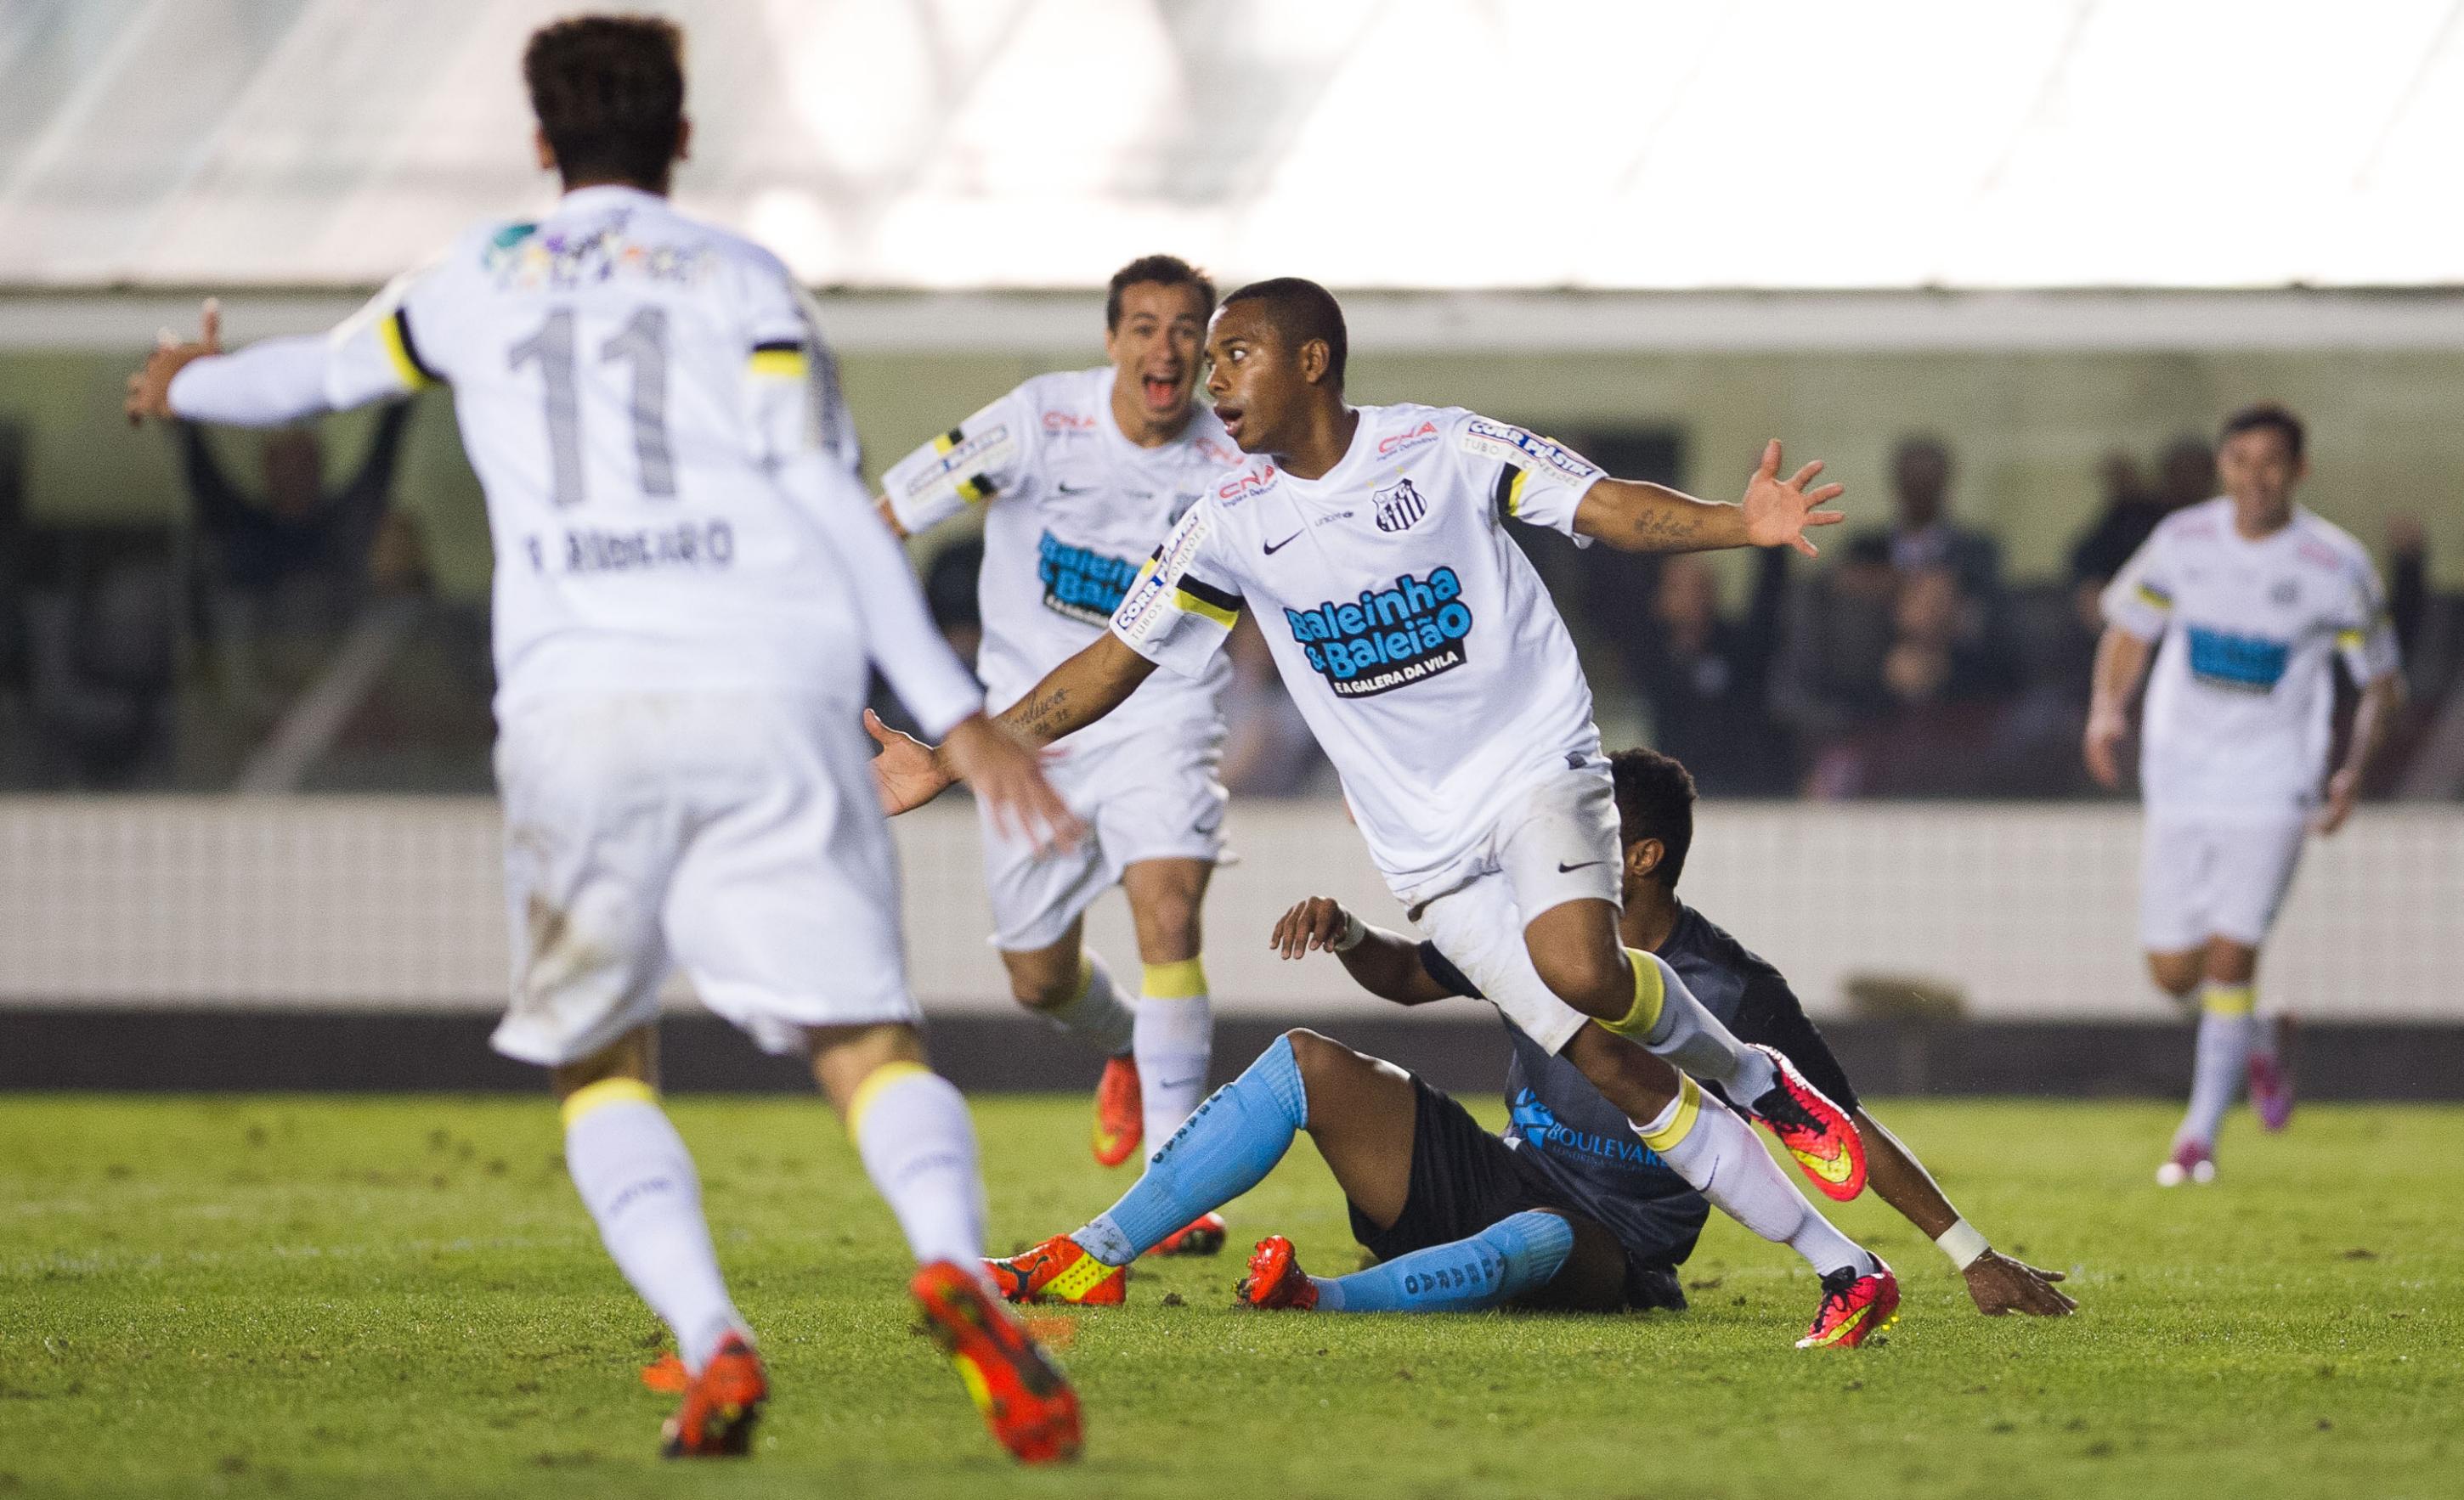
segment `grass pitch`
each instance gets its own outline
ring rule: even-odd
[[[634,1381],[664,1337],[605,1260],[561,1168],[556,1115],[546,1100],[13,1098],[0,1110],[0,1494],[921,1495],[2455,1495],[2464,1449],[2464,1222],[2439,1163],[2464,1158],[2464,1109],[2306,1107],[2284,1138],[2229,1131],[2218,1185],[2161,1193],[2149,1180],[2174,1112],[2155,1105],[1913,1101],[1878,1107],[2005,1248],[2069,1272],[2083,1310],[2066,1323],[1977,1317],[1940,1255],[1870,1196],[1836,1216],[1903,1271],[1906,1304],[1885,1343],[1851,1354],[1794,1352],[1816,1288],[1796,1262],[1716,1219],[1686,1275],[1695,1306],[1685,1315],[1376,1317],[1234,1315],[1226,1304],[1239,1257],[1142,1268],[1128,1308],[1070,1315],[1065,1353],[1089,1409],[1089,1458],[1073,1471],[1019,1472],[990,1444],[946,1366],[910,1328],[903,1250],[845,1141],[818,1100],[676,1100],[672,1113],[699,1157],[722,1257],[772,1366],[777,1398],[748,1465],[664,1466],[651,1453],[669,1402]],[[1089,1161],[1080,1098],[979,1100],[999,1248],[1074,1226],[1130,1181]],[[1232,1212],[1236,1244],[1281,1229],[1320,1271],[1357,1263],[1332,1184],[1308,1145]]]

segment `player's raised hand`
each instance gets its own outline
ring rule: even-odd
[[[1760,464],[1749,480],[1742,502],[1749,543],[1759,547],[1792,546],[1810,557],[1819,551],[1803,533],[1811,528],[1835,525],[1845,519],[1843,512],[1816,509],[1845,493],[1844,486],[1833,482],[1809,490],[1808,487],[1825,467],[1822,461],[1810,462],[1783,483],[1778,477],[1783,451],[1778,439],[1769,441]]]
[[[1989,1250],[1967,1268],[1964,1274],[1972,1300],[1983,1315],[1995,1317],[2013,1311],[2036,1316],[2065,1316],[2076,1310],[2077,1302],[2053,1285],[2065,1279],[2062,1272],[2042,1270]]]
[[[158,337],[158,342],[143,366],[127,380],[124,412],[132,427],[146,419],[168,420],[174,416],[168,402],[168,389],[175,375],[196,359],[221,354],[219,300],[209,297],[202,305],[200,337],[195,342],[181,342],[165,328]]]
[[[1082,822],[1045,777],[1037,751],[979,712],[954,728],[938,752],[953,772],[967,781],[1000,831],[1027,839],[1040,854],[1072,847],[1084,833]],[[874,730],[875,738],[888,745],[882,729]]]
[[[1287,960],[1302,958],[1310,950],[1330,950],[1336,940],[1342,936],[1348,926],[1348,917],[1343,907],[1331,898],[1312,897],[1298,902],[1278,920],[1270,936],[1269,946]]]
[[[2126,715],[2099,704],[2092,707],[2082,741],[2083,760],[2092,777],[2101,785],[2109,789],[2119,788],[2122,778],[2120,750],[2130,729]]]

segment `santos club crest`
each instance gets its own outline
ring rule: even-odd
[[[1426,503],[1409,480],[1405,479],[1391,489],[1375,492],[1375,523],[1382,533],[1398,533],[1410,528],[1426,513]]]

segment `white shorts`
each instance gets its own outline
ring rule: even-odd
[[[894,853],[873,790],[856,707],[753,693],[594,694],[534,702],[505,719],[495,754],[506,822],[506,891],[512,941],[512,1004],[492,1043],[503,1054],[549,1067],[583,1058],[658,1015],[660,991],[672,963],[681,966],[703,1002],[773,1053],[797,1050],[802,1027],[914,1021],[919,1014],[905,982]]]
[[[2256,948],[2265,939],[2295,875],[2308,832],[2305,821],[2232,822],[2157,814],[2146,818],[2143,838],[2141,929],[2144,946],[2150,952],[2178,953],[2200,947],[2212,936]]]
[[[1411,913],[1421,933],[1460,968],[1514,1027],[1553,1055],[1589,1019],[1551,991],[1532,964],[1523,931],[1531,920],[1549,909],[1574,900],[1595,899],[1621,907],[1623,855],[1611,775],[1604,762],[1551,775],[1499,819],[1463,881],[1420,902]]]
[[[1088,826],[1089,834],[1074,849],[1040,856],[1026,840],[1001,833],[986,815],[981,822],[985,878],[995,926],[993,944],[1002,951],[1021,952],[1049,947],[1133,863],[1169,858],[1217,862],[1223,849],[1221,830],[1228,794],[1217,778],[1224,733],[1219,722],[1191,728],[1155,729],[1047,758],[1045,771],[1055,788]]]

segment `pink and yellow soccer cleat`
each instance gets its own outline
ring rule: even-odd
[[[1221,1213],[1210,1210],[1145,1251],[1148,1256],[1212,1256],[1221,1250],[1227,1239],[1228,1226]]]
[[[1123,1268],[1107,1266],[1066,1235],[1049,1238],[1017,1256],[986,1260],[985,1265],[1001,1295],[1011,1303],[1060,1302],[1090,1306],[1121,1305],[1125,1300],[1126,1276]]]
[[[745,1456],[767,1396],[766,1374],[759,1358],[742,1336],[730,1333],[699,1375],[683,1377],[684,1399],[677,1412],[663,1426],[662,1455],[669,1458],[691,1457]],[[664,1362],[644,1373],[646,1384],[651,1383],[652,1371],[664,1371]],[[684,1376],[680,1361],[671,1373]]]
[[[1002,1306],[988,1297],[978,1281],[957,1265],[943,1260],[922,1268],[911,1283],[911,1292],[927,1319],[927,1330],[949,1358],[996,1439],[1020,1462],[1035,1466],[1076,1459],[1082,1446],[1082,1419],[1077,1396],[1066,1377]]]
[[[2156,1183],[2161,1187],[2175,1187],[2185,1184],[2207,1185],[2214,1180],[2216,1168],[2211,1149],[2206,1144],[2196,1141],[2187,1140],[2176,1142],[2167,1161],[2156,1170]]]
[[[1823,1277],[1823,1297],[1807,1334],[1797,1341],[1796,1348],[1854,1348],[1896,1320],[1901,1297],[1894,1273],[1877,1256],[1875,1272],[1861,1275],[1845,1267]]]
[[[1095,1092],[1095,1113],[1091,1141],[1095,1161],[1107,1167],[1118,1166],[1135,1155],[1143,1140],[1142,1092],[1133,1059],[1126,1055],[1109,1058]]]
[[[1236,1289],[1236,1306],[1244,1309],[1309,1311],[1314,1309],[1319,1296],[1315,1283],[1300,1269],[1293,1245],[1287,1236],[1273,1235],[1258,1242],[1247,1263],[1247,1273]]]
[[[1808,1179],[1826,1196],[1842,1203],[1858,1197],[1866,1186],[1867,1158],[1861,1137],[1846,1113],[1807,1080],[1785,1055],[1771,1046],[1754,1045],[1772,1061],[1778,1081],[1746,1108],[1773,1134]]]

